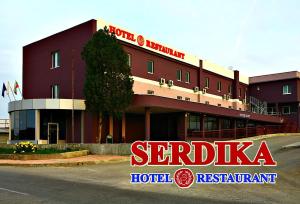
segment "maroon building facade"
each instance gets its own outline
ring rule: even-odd
[[[298,112],[299,90],[278,103],[273,95],[268,96],[263,93],[254,92],[258,84],[264,91],[264,84],[255,83],[249,85],[248,78],[240,75],[239,71],[226,69],[212,63],[173,49],[117,27],[107,24],[110,29],[114,28],[119,42],[128,56],[134,81],[133,90],[135,95],[132,103],[124,113],[122,118],[113,118],[109,116],[105,116],[103,124],[101,142],[98,136],[98,117],[85,110],[83,90],[86,69],[85,64],[81,57],[81,52],[84,46],[97,30],[103,28],[103,22],[98,20],[92,20],[25,46],[23,50],[23,94],[24,100],[9,103],[9,111],[11,120],[10,141],[33,140],[40,144],[53,143],[91,143],[106,142],[107,135],[111,135],[113,142],[132,142],[136,140],[201,140],[230,139],[254,135],[284,131],[282,128],[289,118],[265,112],[252,112],[249,103],[250,95],[258,101],[266,101],[279,107],[285,103],[297,103]],[[291,80],[291,86],[299,87],[299,81]],[[74,124],[72,120],[72,113],[74,117]]]
[[[297,71],[290,71],[292,72],[279,73],[267,75],[258,76],[254,77],[250,77],[250,95],[261,100],[267,102],[267,114],[272,115],[280,116],[284,118],[286,124],[290,125],[290,128],[295,129],[299,132],[300,126],[300,73]]]

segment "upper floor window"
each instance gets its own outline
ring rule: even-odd
[[[177,70],[176,73],[176,77],[177,81],[181,81],[182,79],[182,70]]]
[[[147,72],[151,74],[155,73],[154,72],[154,62],[152,61],[147,61]]]
[[[282,109],[282,114],[290,114],[291,113],[290,106],[283,106]]]
[[[59,98],[59,86],[57,85],[52,85],[51,88],[51,97],[55,99]]]
[[[243,96],[242,95],[242,90],[243,89],[239,88],[239,97]]]
[[[231,94],[232,94],[232,85],[229,85],[228,88],[228,93]]]
[[[222,88],[222,85],[220,81],[218,81],[217,84],[217,91],[221,92]]]
[[[128,66],[131,67],[132,63],[132,58],[131,54],[127,53],[128,60],[127,58],[128,62]]]
[[[289,85],[284,85],[283,88],[283,92],[284,96],[286,94],[291,94],[291,86]]]
[[[56,68],[60,67],[60,52],[58,51],[53,52],[51,54],[52,64],[52,68]]]
[[[186,72],[186,80],[185,78],[186,83],[190,83],[190,72]]]
[[[209,78],[207,76],[205,79],[205,88],[209,88]]]

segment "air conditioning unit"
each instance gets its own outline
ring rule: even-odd
[[[193,89],[195,93],[199,91],[199,87],[195,86]]]
[[[160,78],[159,81],[159,83],[160,85],[164,85],[166,81],[164,78]]]
[[[154,91],[152,90],[147,90],[147,94],[150,95],[154,95]]]
[[[226,100],[229,100],[230,99],[230,95],[226,95]]]
[[[207,90],[206,88],[203,88],[202,91],[203,94],[206,94]]]
[[[168,86],[171,87],[173,86],[173,80],[168,80]]]

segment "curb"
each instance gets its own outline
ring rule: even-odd
[[[281,150],[282,148],[282,150],[293,149],[300,148],[300,142],[295,142],[297,143],[293,143],[288,145],[282,146]]]
[[[274,137],[290,136],[300,136],[300,133],[281,133],[277,134],[273,134],[263,135],[251,137],[238,139],[232,141],[254,141],[259,140],[266,139]]]
[[[58,159],[66,159],[79,157],[83,156],[87,156],[89,153],[89,151],[87,150],[79,150],[77,151],[65,152],[61,153],[47,154],[0,154],[0,159],[11,160],[25,160],[23,161],[30,160],[39,160]]]
[[[123,162],[130,161],[130,157],[125,157],[127,158],[113,159],[109,159],[90,161],[76,161],[72,162],[68,161],[64,162],[42,163],[0,163],[0,166],[7,166],[26,167],[64,167],[81,166],[88,165],[107,164],[119,163]]]

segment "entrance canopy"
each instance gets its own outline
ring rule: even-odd
[[[77,99],[71,100],[73,99],[27,99],[23,100],[13,101],[8,104],[8,112],[11,112],[19,110],[32,110],[47,109],[66,110],[73,110],[71,109],[78,110],[85,110],[85,101],[83,100]]]

